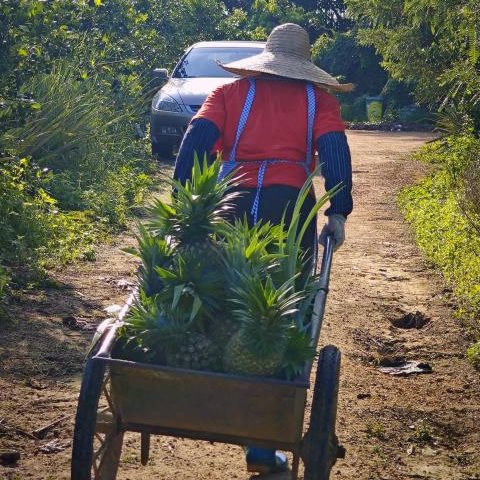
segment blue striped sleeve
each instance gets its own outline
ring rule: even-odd
[[[352,193],[352,169],[350,152],[346,136],[343,132],[330,132],[320,136],[317,140],[317,148],[321,165],[321,171],[325,181],[325,187],[327,191],[340,183],[345,187],[330,200],[330,207],[325,211],[325,215],[340,214],[346,216],[351,213],[353,208]]]
[[[177,156],[173,178],[185,184],[186,180],[191,179],[191,175],[194,159],[195,151],[202,162],[206,153],[207,159],[212,160],[211,152],[216,142],[220,136],[219,130],[215,124],[209,120],[201,118],[192,121],[187,130],[180,146],[179,152]]]

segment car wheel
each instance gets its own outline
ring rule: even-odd
[[[152,155],[153,155],[165,158],[172,158],[173,154],[173,145],[154,142],[152,142]]]

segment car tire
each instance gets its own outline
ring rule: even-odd
[[[157,156],[163,158],[171,159],[173,155],[173,145],[154,142],[153,141],[151,145],[152,147],[152,155]]]

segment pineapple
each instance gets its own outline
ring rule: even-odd
[[[216,314],[224,308],[224,284],[223,271],[217,267],[207,264],[200,259],[189,257],[185,260],[182,255],[177,255],[169,269],[158,267],[156,270],[164,286],[155,298],[164,311],[175,310],[177,314],[189,318],[190,323],[195,321],[198,328],[204,331],[206,322],[214,319]]]
[[[202,169],[199,162],[195,157],[191,181],[187,181],[185,186],[178,182],[174,182],[175,193],[172,197],[172,205],[168,206],[159,200],[149,212],[154,216],[148,227],[157,235],[170,237],[176,251],[184,257],[200,258],[208,265],[217,265],[221,263],[221,251],[218,244],[215,240],[217,234],[224,232],[225,218],[229,211],[229,203],[238,194],[228,194],[229,182],[229,177],[217,183],[221,164],[218,160],[209,166],[205,157]]]
[[[244,277],[249,277],[255,274],[264,275],[277,265],[277,255],[267,253],[267,247],[276,239],[272,233],[277,228],[268,223],[264,224],[260,223],[250,228],[246,217],[243,220],[237,219],[234,224],[228,226],[228,233],[225,237],[224,248],[223,248],[225,264],[224,278],[228,284],[236,285]],[[215,316],[210,324],[209,335],[215,343],[223,350],[227,344],[238,331],[240,326],[238,321],[229,313],[228,304],[223,304],[224,314]]]
[[[272,352],[265,356],[254,352],[249,347],[249,340],[244,331],[241,330],[235,334],[227,345],[224,359],[225,369],[228,373],[232,373],[240,375],[275,377],[281,370],[283,356],[285,348],[285,341],[280,342],[275,346],[276,351],[272,348]]]
[[[141,300],[133,306],[121,330],[121,335],[118,344],[123,351],[120,356],[128,358],[132,360],[154,362],[174,367],[203,370],[218,370],[220,366],[220,360],[218,350],[211,341],[204,335],[195,331],[194,326],[188,317],[179,315],[177,311],[170,311],[166,315],[161,312],[156,301],[143,294]]]
[[[227,345],[224,357],[225,368],[227,372],[244,375],[267,376],[275,376],[280,373],[288,343],[288,333],[293,323],[293,316],[296,311],[296,306],[302,297],[301,293],[294,292],[291,281],[284,284],[276,289],[271,279],[262,280],[259,276],[242,278],[242,286],[232,288],[235,296],[232,302],[237,306],[233,313],[240,325],[240,329]]]
[[[220,359],[218,350],[211,340],[204,335],[199,333],[186,333],[181,340],[177,340],[166,355],[166,364],[173,367],[197,370],[217,371],[220,370]]]
[[[213,319],[209,323],[207,333],[208,336],[217,347],[221,353],[224,351],[226,346],[233,336],[239,329],[238,322],[225,312],[221,314],[216,314]]]

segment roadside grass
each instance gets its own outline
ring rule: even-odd
[[[370,424],[370,423],[366,425],[365,430],[365,434],[368,439],[374,439],[378,440],[383,441],[387,439],[385,431],[385,427],[381,424]]]
[[[468,360],[472,363],[475,368],[480,369],[480,342],[477,342],[467,349],[466,355]]]
[[[458,305],[456,313],[464,321],[474,341],[480,339],[480,234],[476,227],[477,218],[474,210],[468,208],[468,204],[464,200],[464,192],[465,178],[469,178],[469,157],[475,152],[480,155],[480,140],[460,138],[450,140],[442,145],[430,144],[414,156],[418,160],[436,164],[438,167],[434,173],[428,176],[419,184],[405,188],[400,194],[398,200],[406,219],[412,226],[418,246],[429,263],[441,271],[447,283],[451,286]],[[480,348],[478,343],[468,350],[468,358],[474,363],[480,363]]]

